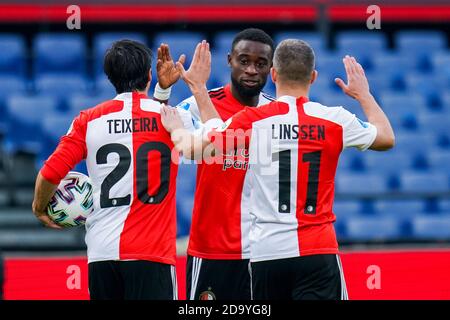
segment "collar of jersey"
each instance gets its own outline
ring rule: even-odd
[[[284,95],[276,99],[278,100],[276,101],[288,103],[298,104],[298,102],[302,104],[308,102],[309,100],[307,97],[303,96],[296,98],[297,97],[286,95]]]
[[[126,92],[119,94],[112,100],[122,100],[120,101],[131,100],[132,98],[133,92]],[[147,98],[149,97],[145,94],[138,94],[138,97],[141,98]]]

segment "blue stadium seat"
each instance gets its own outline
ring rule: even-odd
[[[176,205],[177,209],[177,237],[180,237],[189,235],[193,205],[193,193],[189,196],[186,195],[180,196],[177,195],[177,203]]]
[[[336,176],[336,189],[337,193],[341,194],[368,195],[377,194],[381,194],[385,193],[389,191],[387,177],[378,174],[366,173],[356,173],[338,172]]]
[[[315,81],[310,88],[309,97],[311,101],[315,101],[320,102],[322,97],[325,95],[330,95],[336,93],[336,92],[334,87],[338,85],[336,85],[331,77],[324,73],[320,73]]]
[[[22,35],[14,34],[10,34],[4,33],[0,35],[0,75],[11,75],[24,77],[26,70],[26,46],[25,41]]]
[[[425,99],[421,95],[413,93],[401,93],[390,92],[380,95],[380,105],[385,113],[389,116],[394,115],[399,115],[399,114],[404,116],[409,115],[416,115],[422,110],[426,109],[426,103]]]
[[[427,154],[428,162],[431,168],[432,169],[436,171],[449,172],[450,172],[450,150],[438,150],[434,149],[436,150],[430,150]]]
[[[425,214],[413,218],[412,223],[412,235],[415,239],[426,240],[437,240],[450,239],[450,214],[436,215],[430,215]]]
[[[411,30],[407,31],[400,31],[395,34],[395,43],[398,50],[402,55],[407,55],[415,57],[418,63],[418,70],[425,71],[432,71],[431,58],[431,52],[434,52],[443,50],[447,47],[446,34],[442,31]]]
[[[50,96],[21,96],[12,96],[7,99],[6,104],[8,115],[8,125],[7,134],[5,138],[6,146],[7,150],[14,153],[21,150],[37,154],[40,152],[43,144],[42,137],[42,128],[41,123],[43,118],[56,112],[58,103],[57,98]]]
[[[67,107],[65,103],[71,95],[76,94],[87,94],[89,91],[89,85],[88,80],[84,77],[79,75],[75,75],[67,76],[54,74],[52,75],[44,75],[40,76],[35,79],[35,88],[37,93],[40,94],[52,95],[60,99],[60,109],[64,111]]]
[[[327,50],[327,45],[326,40],[322,34],[318,32],[293,31],[282,31],[275,34],[274,39],[275,45],[278,45],[282,40],[289,39],[297,39],[302,40],[308,43],[312,47],[315,52],[316,56],[320,55]]]
[[[331,82],[330,87],[336,90],[342,90],[338,86],[334,84],[334,78],[338,77],[346,81],[346,75],[344,65],[342,61],[343,55],[332,54],[323,54],[316,57],[316,68],[319,74],[326,75],[330,82]]]
[[[337,34],[336,39],[336,47],[338,52],[343,56],[347,55],[355,56],[365,69],[372,70],[372,63],[371,59],[374,52],[381,53],[387,49],[387,38],[385,34],[380,32],[356,31],[345,31]]]
[[[43,135],[45,143],[38,157],[40,159],[46,159],[53,152],[57,145],[61,137],[66,134],[72,122],[73,118],[71,115],[59,112],[55,112],[43,118],[42,123],[42,127]]]
[[[401,191],[406,192],[416,192],[420,193],[435,192],[447,192],[450,188],[449,177],[448,173],[444,174],[434,171],[425,172],[407,171],[403,171],[400,175],[400,181]]]
[[[394,151],[397,152],[403,152],[410,155],[421,154],[426,150],[437,147],[438,145],[438,138],[432,133],[416,131],[417,132],[409,132],[401,131],[397,133],[396,132],[395,141],[396,139]]]
[[[440,212],[445,213],[450,213],[450,199],[448,198],[446,199],[440,199],[438,202],[438,207],[440,211]]]
[[[372,152],[368,151],[363,153],[363,159],[366,169],[371,173],[381,174],[388,175],[392,175],[396,174],[401,171],[411,169],[413,166],[414,157],[409,154],[402,152],[396,152],[394,147],[394,149],[387,152]]]
[[[442,92],[450,92],[450,51],[446,50],[448,51],[442,52],[437,52],[432,55],[432,62],[434,74],[438,80],[440,84],[441,89],[446,90]]]
[[[177,61],[181,54],[186,54],[186,61],[185,65],[188,67],[192,58],[197,44],[206,38],[204,34],[195,32],[160,32],[155,35],[153,43],[153,47],[155,52],[161,43],[165,43],[169,45],[171,55],[174,61]]]
[[[394,216],[395,218],[402,219],[408,221],[412,218],[420,213],[425,212],[427,205],[426,201],[417,199],[410,200],[408,199],[392,199],[388,200],[378,200],[374,202],[374,207],[376,214],[386,216]]]
[[[230,74],[231,70],[228,64],[227,51],[221,50],[214,50],[211,52],[212,56],[212,64],[210,81],[211,81],[209,88],[218,87],[230,82]]]
[[[8,96],[16,94],[22,94],[27,93],[27,85],[25,81],[22,77],[11,75],[0,75],[0,135],[5,134],[8,126],[7,122],[8,120],[7,118],[5,102]]]
[[[146,36],[142,33],[132,32],[106,32],[96,34],[93,39],[93,48],[94,70],[94,74],[103,74],[103,69],[104,57],[106,50],[110,48],[113,42],[120,40],[126,39],[138,41],[147,45],[147,40]],[[156,57],[156,52],[153,52],[153,57]]]
[[[373,72],[383,75],[387,82],[391,86],[393,90],[404,90],[405,88],[404,76],[407,72],[416,69],[416,62],[414,57],[408,55],[395,53],[382,53],[378,53],[372,57],[373,68]]]
[[[346,221],[346,239],[354,241],[375,241],[398,240],[406,236],[403,223],[401,220],[393,216],[361,216],[359,217],[352,217]]]
[[[79,94],[71,95],[67,101],[68,106],[68,110],[67,114],[73,117],[77,116],[81,111],[92,108],[105,101],[110,100],[114,98],[113,96],[108,96],[94,95],[96,96],[89,95]]]
[[[338,165],[338,170],[341,171],[365,171],[366,169],[364,161],[362,152],[361,152],[355,148],[345,148],[340,155]]]
[[[418,120],[422,131],[425,132],[430,132],[438,135],[448,133],[450,128],[450,114],[428,113],[424,114],[421,114]]]
[[[362,204],[357,200],[335,200],[333,206],[333,212],[335,213],[336,217],[339,221],[342,217],[351,217],[357,215],[362,214],[363,208]]]
[[[86,75],[86,60],[87,56],[86,39],[81,34],[55,33],[43,33],[37,35],[34,39],[33,49],[34,57],[34,71],[35,75],[38,75],[46,73],[56,73]]]
[[[27,84],[24,78],[12,75],[2,75],[4,74],[0,75],[0,99],[2,100],[6,98],[7,96],[18,93],[26,93],[27,91]],[[0,101],[0,106],[2,103],[2,101]]]
[[[237,30],[235,31],[227,31],[217,32],[214,36],[213,43],[213,47],[212,47],[214,50],[223,52],[227,53],[231,52],[231,48],[234,37],[241,31]]]
[[[106,96],[110,96],[110,99],[114,98],[117,94],[115,89],[111,82],[109,80],[105,75],[98,75],[98,77],[96,78],[94,86],[95,86],[95,91],[97,95]],[[149,94],[152,95],[154,91],[149,91]]]
[[[441,92],[445,92],[447,84],[444,82],[434,74],[425,74],[414,72],[406,74],[405,80],[407,88],[410,92],[418,93],[422,95],[425,99],[429,110],[440,109],[442,105],[441,96]]]

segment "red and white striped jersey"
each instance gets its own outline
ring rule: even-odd
[[[159,102],[149,99],[144,95],[133,92],[120,94],[112,100],[104,102],[93,108],[81,112],[75,119],[67,134],[63,136],[55,152],[49,157],[41,171],[45,179],[56,184],[82,159],[86,159],[88,172],[93,184],[94,210],[86,220],[86,240],[89,262],[109,260],[146,260],[175,265],[176,254],[176,208],[175,197],[178,163],[171,160],[173,145],[170,136],[161,123],[160,110],[161,106]]]
[[[319,254],[338,254],[338,246],[333,225],[335,218],[332,208],[334,196],[334,183],[336,170],[340,153],[345,147],[356,147],[362,150],[369,148],[375,139],[377,132],[376,127],[360,120],[342,107],[327,107],[315,102],[310,102],[304,97],[283,96],[270,104],[253,109],[245,109],[228,120],[222,128],[210,133],[211,141],[221,148],[228,150],[245,146],[249,148],[249,174],[252,184],[250,199],[250,210],[251,218],[250,239],[251,261],[259,261]]]
[[[246,259],[250,258],[249,241],[250,216],[248,208],[251,189],[247,173],[248,159],[247,150],[243,148],[229,154],[219,156],[223,163],[202,163],[197,165],[197,178],[192,219],[187,253],[191,256],[208,259]],[[251,107],[245,107],[232,96],[229,85],[208,91],[210,97],[223,122],[243,109],[255,109]],[[177,105],[186,127],[188,122],[185,118],[192,118],[190,130],[201,129],[200,114],[194,97],[190,97]],[[274,99],[261,92],[258,105],[265,105]]]

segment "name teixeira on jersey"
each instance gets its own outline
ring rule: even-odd
[[[272,124],[272,139],[291,139],[296,140],[294,139],[307,140],[325,140],[325,125],[300,125],[294,124],[296,125],[288,124],[278,124],[278,129],[275,124]]]
[[[124,119],[111,119],[107,120],[108,126],[108,133],[111,134],[129,133],[138,132],[150,132],[159,131],[158,123],[155,117],[146,118],[148,117],[142,117],[144,118]]]

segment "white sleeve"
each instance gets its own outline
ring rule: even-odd
[[[188,98],[179,103],[176,107],[185,111],[189,112],[192,116],[193,121],[196,126],[196,127],[202,123],[201,121],[200,112],[196,101],[194,97],[195,96],[192,96]]]
[[[373,125],[368,122],[365,122],[356,117],[356,116],[343,108],[339,108],[339,118],[341,123],[343,127],[343,140],[344,148],[355,147],[362,151],[367,150],[373,143],[376,138],[377,134],[377,128]]]

